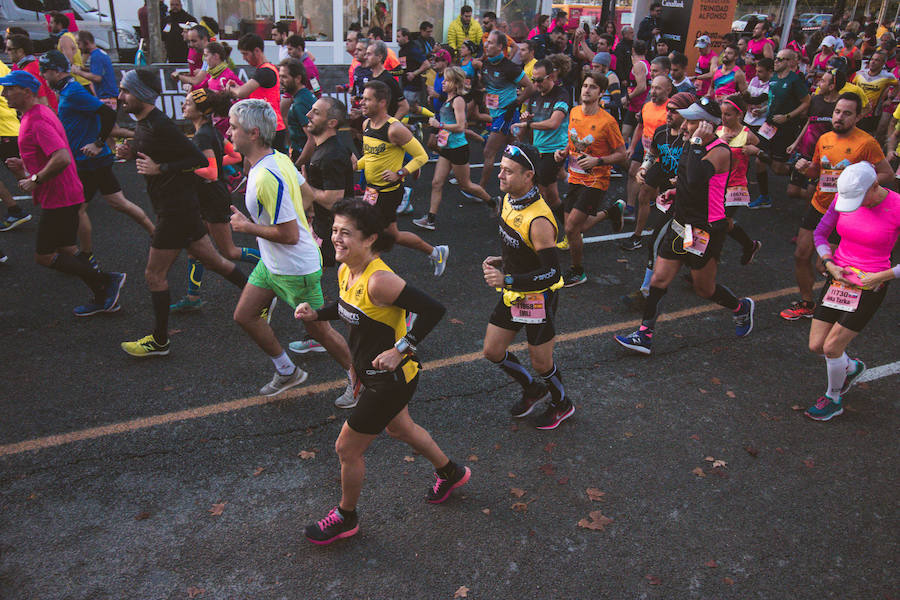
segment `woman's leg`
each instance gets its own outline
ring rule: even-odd
[[[358,502],[365,473],[365,464],[363,456],[367,448],[377,436],[356,432],[345,422],[335,444],[335,448],[341,464],[341,482],[342,494],[339,508],[345,512],[354,512]]]
[[[475,196],[485,202],[490,202],[490,196],[481,186],[471,181],[470,174],[470,169],[468,163],[459,165],[451,165],[452,170],[454,175],[457,179],[460,188],[471,195]]]

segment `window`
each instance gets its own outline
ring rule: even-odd
[[[333,33],[332,0],[217,0],[218,14],[222,39],[236,39],[247,33],[256,33],[266,40],[271,40],[271,30],[274,23],[281,20],[290,21],[292,30],[302,35],[309,41],[333,41]]]
[[[428,21],[434,25],[434,36],[436,40],[441,41],[444,23],[444,2],[440,0],[398,0],[397,29],[405,27],[412,33],[418,33],[420,24],[424,21]]]

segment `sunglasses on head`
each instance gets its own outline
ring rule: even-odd
[[[537,171],[533,163],[526,153],[519,147],[511,144],[507,145],[504,152],[509,155],[514,157],[519,156],[523,156],[530,166],[532,171]]]

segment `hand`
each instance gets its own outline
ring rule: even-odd
[[[358,170],[358,160],[354,154],[351,154],[351,161],[352,169],[354,172]]]
[[[558,150],[554,152],[554,160],[557,162],[562,162],[565,158],[567,154],[567,150],[563,149],[564,150]]]
[[[138,152],[137,155],[136,165],[138,173],[144,175],[157,175],[161,173],[160,166],[144,153]]]
[[[531,121],[533,117],[532,113],[526,111],[522,113],[520,117],[520,121],[527,122]]]
[[[401,178],[396,171],[386,170],[382,174],[382,179],[386,181],[391,183],[399,181]]]
[[[24,164],[21,158],[15,157],[7,158],[5,162],[7,168],[15,174],[20,175],[25,173]]]
[[[773,122],[779,125],[782,125],[788,122],[789,119],[787,115],[786,115],[780,114],[782,115],[774,115],[772,118]]]
[[[862,272],[856,272],[857,277],[862,284],[867,287],[875,287],[893,278],[891,270],[884,270],[886,271],[872,273]],[[846,268],[845,272],[849,270]]]
[[[799,158],[795,164],[795,170],[804,175],[811,165],[810,161],[804,158]]]
[[[231,208],[232,214],[230,218],[230,224],[233,231],[238,232],[249,232],[249,227],[252,223],[247,217],[234,206],[232,204]]]
[[[335,89],[337,93],[344,93],[346,90],[346,86],[341,85],[337,85]]]
[[[128,160],[134,158],[134,152],[129,144],[124,142],[116,145],[116,156],[121,159]]]
[[[496,288],[502,288],[504,284],[504,274],[498,269],[491,264],[483,263],[482,265],[485,282],[490,286]]]
[[[893,143],[893,145],[889,139],[888,144],[892,149],[888,151],[886,158],[889,162],[893,161],[896,156],[895,150],[897,145],[896,143]]]
[[[502,267],[502,257],[498,256],[489,256],[484,259],[482,264],[484,269],[484,265],[500,268]]]
[[[755,156],[759,154],[760,150],[757,146],[748,144],[742,148],[743,154],[749,156]],[[790,150],[788,150],[788,154],[791,154],[793,152]]]
[[[316,310],[312,309],[309,303],[304,302],[297,306],[294,313],[295,319],[306,321],[315,321],[318,315]]]
[[[787,155],[790,156],[794,153],[796,149],[797,143],[795,142],[787,147],[786,150]]]
[[[670,189],[658,195],[656,201],[659,205],[666,206],[670,205],[674,200],[676,189]]]
[[[94,143],[88,144],[84,146],[80,149],[82,153],[89,157],[93,157],[98,155],[102,151],[102,146],[101,146],[95,142]]]
[[[583,154],[576,159],[576,163],[581,169],[586,171],[598,165],[599,163],[599,158]]]
[[[415,74],[411,72],[410,73],[406,73],[406,77],[407,81],[413,81],[415,77]]]
[[[764,112],[764,108],[760,107],[756,108],[752,108],[750,111],[753,116],[758,117]]]
[[[639,184],[643,184],[642,185],[646,183],[645,179],[646,171],[642,166],[638,171],[636,175],[636,180]]]
[[[37,184],[30,179],[30,178],[23,178],[18,181],[19,188],[26,192],[31,193],[35,189]]]
[[[392,347],[378,355],[372,362],[373,367],[380,370],[395,371],[405,356]]]
[[[844,275],[845,269],[837,265],[833,261],[824,262],[822,258],[817,258],[817,268],[821,264],[820,272],[827,272],[836,281],[852,285],[850,282],[845,279]]]
[[[696,137],[700,137],[704,145],[707,145],[715,139],[714,125],[707,121],[702,121],[697,128],[693,135]]]
[[[170,73],[170,76],[173,81],[178,81],[179,79],[179,73],[175,71],[174,71]]]
[[[436,118],[432,117],[430,117],[428,122],[431,127],[435,128],[439,128],[441,127],[441,123]]]

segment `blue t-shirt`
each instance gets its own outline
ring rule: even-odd
[[[78,163],[90,159],[81,152],[81,148],[86,145],[97,141],[100,131],[100,118],[96,111],[104,105],[98,98],[94,96],[82,85],[70,76],[62,89],[58,91],[59,98],[58,115],[67,136],[73,156]],[[97,158],[103,157],[112,153],[105,143]]]
[[[441,107],[439,112],[440,122],[444,124],[456,124],[455,112],[452,105],[454,101],[446,101]],[[461,147],[467,145],[467,141],[464,132],[448,132],[448,137],[446,147],[450,149]],[[456,95],[453,100],[462,97]]]
[[[119,90],[113,67],[112,62],[107,53],[99,48],[97,48],[91,52],[89,61],[90,65],[90,72],[95,75],[100,75],[102,78],[99,84],[94,84],[99,98],[114,98],[118,96]]]
[[[485,98],[491,117],[502,116],[507,108],[516,101],[517,93],[517,85],[525,75],[521,66],[517,65],[501,54],[499,61],[493,62],[489,57],[484,60],[482,71],[482,75],[486,93]],[[496,96],[496,107],[492,107],[493,101],[491,96]]]
[[[563,149],[568,145],[569,96],[561,85],[557,85],[546,95],[538,94],[532,97],[528,104],[528,110],[532,115],[532,122],[540,122],[550,119],[554,111],[561,111],[565,116],[559,127],[553,130],[544,130],[532,129],[534,146],[542,153],[548,153]]]

